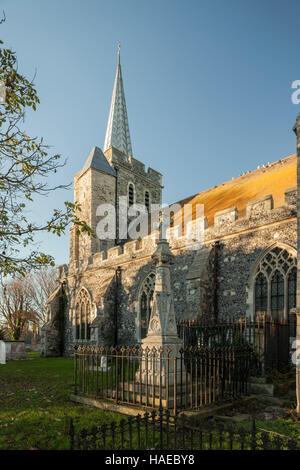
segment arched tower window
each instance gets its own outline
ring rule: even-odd
[[[277,318],[288,318],[289,309],[296,307],[296,257],[287,249],[280,247],[274,247],[268,251],[260,261],[255,273],[254,290],[254,310],[256,314],[260,312],[269,314]]]
[[[75,340],[90,340],[91,314],[91,306],[90,299],[86,290],[82,288],[77,298],[76,304],[75,315],[76,319],[75,324]]]
[[[149,321],[152,308],[154,288],[155,286],[155,273],[150,273],[144,281],[140,290],[139,301],[140,323],[140,339],[145,338],[147,334]]]
[[[128,205],[131,206],[134,204],[134,187],[132,183],[130,183],[128,187]]]
[[[145,203],[146,211],[149,212],[150,208],[150,198],[149,193],[147,190],[145,193]]]

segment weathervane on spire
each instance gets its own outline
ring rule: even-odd
[[[120,64],[120,42],[118,42],[118,61]]]

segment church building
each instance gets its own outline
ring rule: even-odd
[[[190,249],[184,236],[178,231],[179,214],[174,214],[167,238],[174,257],[171,273],[176,320],[191,320],[204,318],[243,317],[254,318],[259,311],[278,318],[287,318],[291,309],[296,307],[297,209],[297,156],[291,155],[180,201],[179,206],[204,204],[202,244],[196,249]],[[58,267],[57,287],[48,300],[48,319],[42,330],[42,356],[72,355],[74,344],[106,346],[139,344],[146,335],[154,290],[155,270],[151,257],[157,247],[153,232],[137,240],[121,239],[117,223],[115,239],[101,239],[78,233],[74,225],[70,230],[70,253],[69,264]],[[82,169],[74,176],[74,200],[81,204],[81,215],[96,234],[98,221],[97,208],[105,203],[118,208],[120,197],[126,198],[128,208],[135,204],[143,204],[147,209],[153,204],[162,204],[162,175],[133,157],[119,53],[110,109],[103,151],[98,146],[92,149]]]

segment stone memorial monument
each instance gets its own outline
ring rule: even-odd
[[[180,360],[180,350],[183,346],[182,340],[178,337],[174,306],[174,302],[173,293],[171,285],[170,266],[173,262],[174,256],[170,249],[169,244],[162,233],[164,225],[160,223],[160,236],[156,250],[152,256],[152,258],[156,266],[155,287],[153,297],[153,304],[149,322],[147,335],[142,341],[143,354],[146,354],[146,358],[141,361],[141,373],[137,371],[137,379],[143,383],[165,386],[184,381],[186,375],[184,365]],[[155,358],[153,361],[153,348],[155,348]]]

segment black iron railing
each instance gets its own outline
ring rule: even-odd
[[[247,347],[217,347],[213,348],[193,347],[181,349],[177,355],[172,355],[169,348],[164,349],[129,347],[95,347],[75,346],[74,351],[75,377],[75,395],[94,397],[116,402],[156,409],[160,407],[171,410],[174,414],[179,409],[194,409],[247,395],[249,391],[249,375],[252,350]]]
[[[194,346],[212,348],[219,346],[224,347],[242,347],[247,345],[251,347],[256,359],[256,363],[252,362],[252,367],[256,368],[259,374],[264,375],[265,371],[269,369],[274,369],[281,370],[290,367],[292,354],[292,344],[296,334],[296,320],[295,315],[289,315],[288,319],[275,318],[262,314],[256,316],[256,320],[250,320],[245,317],[239,319],[229,318],[220,318],[217,322],[211,321],[184,321],[177,324],[179,337],[183,340],[185,347]]]
[[[71,450],[98,450],[102,449],[111,450],[240,450],[296,450],[300,448],[299,442],[292,438],[259,429],[253,419],[251,428],[248,432],[242,427],[225,426],[221,424],[208,427],[203,423],[195,427],[191,426],[184,414],[172,416],[168,410],[164,411],[160,409],[159,411],[146,412],[143,417],[139,416],[123,418],[118,422],[112,421],[108,424],[78,430],[74,428],[74,424],[71,419],[69,435]]]

